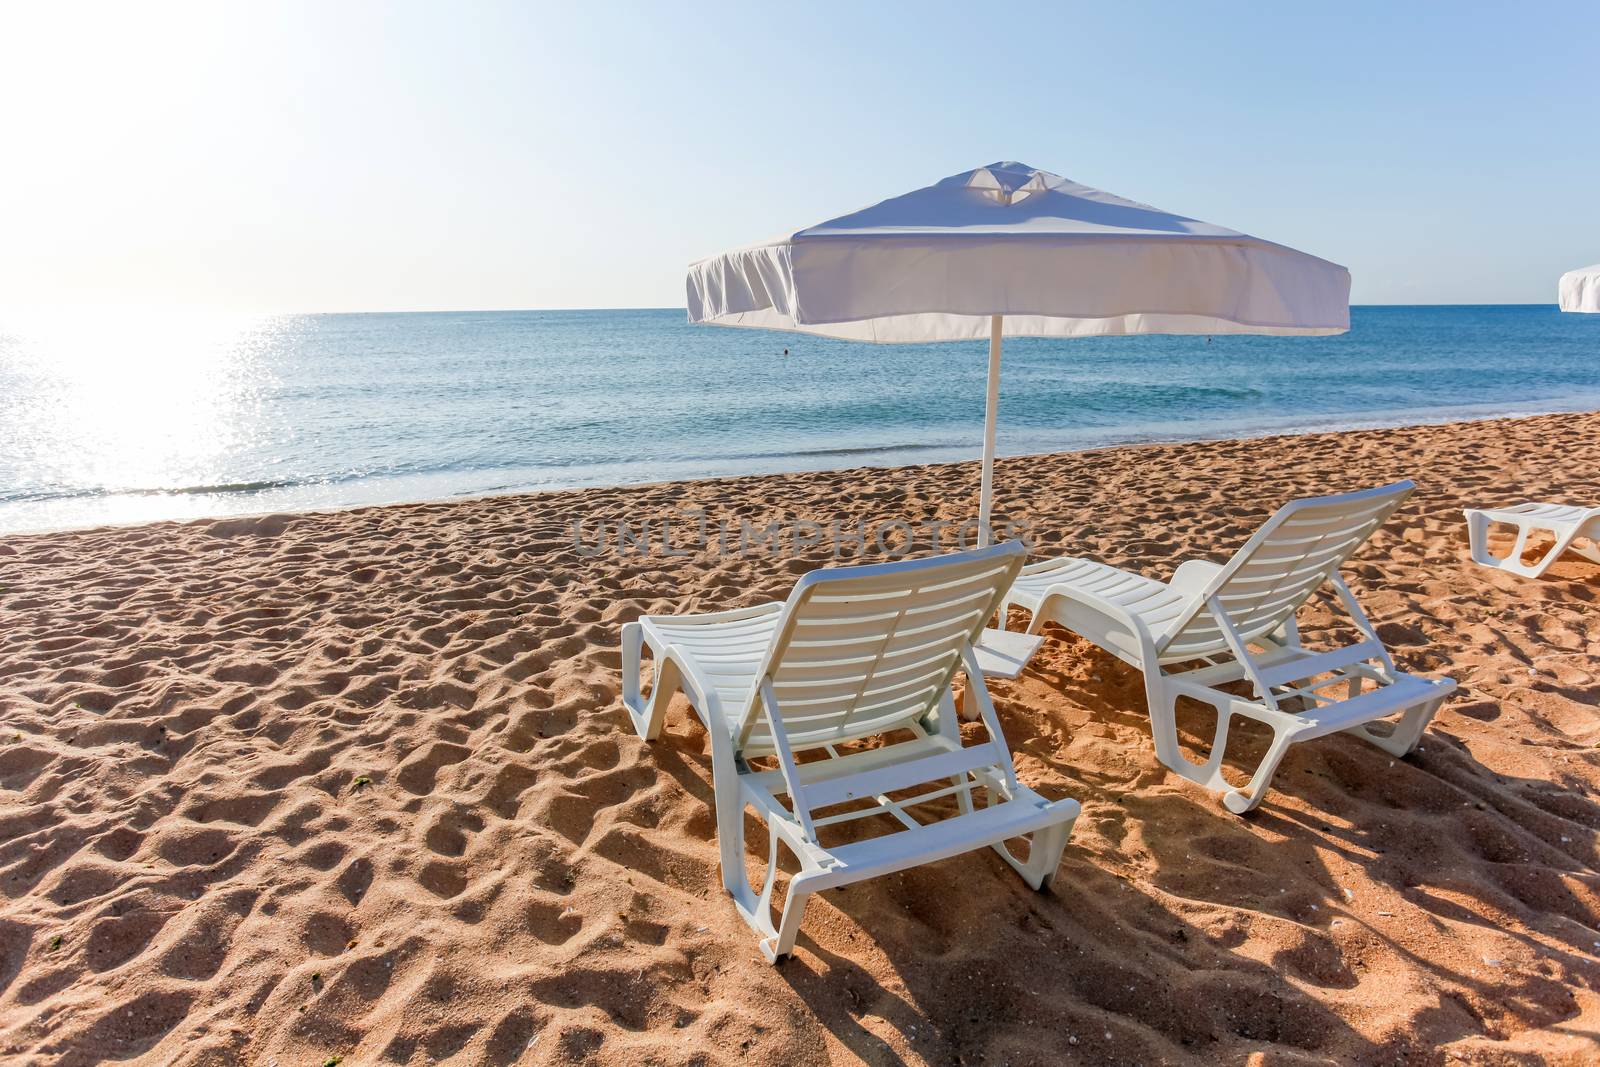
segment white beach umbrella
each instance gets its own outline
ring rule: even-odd
[[[691,265],[687,277],[688,317],[694,323],[786,330],[878,344],[990,339],[979,524],[980,541],[988,542],[1002,336],[1079,336],[1153,333],[1327,335],[1348,330],[1349,273],[1340,266],[1280,245],[1120,198],[1020,163],[1002,162],[951,176],[932,185],[778,238],[733,250]]]
[[[1558,287],[1558,299],[1560,310],[1566,312],[1600,313],[1600,264],[1569,271],[1561,276]]]

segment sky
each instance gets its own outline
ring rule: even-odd
[[[1552,303],[1559,273],[1600,260],[1600,141],[1594,111],[1600,8],[1579,4],[1063,4],[362,2],[0,3],[0,307],[140,306],[260,312],[682,306],[684,265],[726,248],[802,227],[994,160],[1016,159],[1114,193],[1308,251],[1351,268],[1354,303]]]

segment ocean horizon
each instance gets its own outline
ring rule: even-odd
[[[977,459],[982,441],[985,344],[873,346],[786,333],[690,326],[681,308],[571,311],[346,312],[299,315],[0,319],[0,533],[741,475]],[[1222,336],[1007,339],[1002,375],[998,449],[1005,456],[1109,446],[1465,420],[1600,408],[1600,322],[1543,305],[1369,305],[1353,307],[1350,333],[1326,338]]]

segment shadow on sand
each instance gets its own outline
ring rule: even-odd
[[[1052,891],[1034,894],[986,850],[813,898],[795,954],[778,973],[832,1037],[866,1063],[1241,1063],[1260,1053],[1267,1063],[1444,1063],[1442,1047],[1468,1038],[1500,1042],[1527,1028],[1553,1028],[1580,1015],[1573,988],[1597,985],[1592,946],[1600,941],[1600,882],[1594,867],[1600,804],[1546,781],[1509,779],[1475,762],[1464,745],[1436,722],[1421,751],[1402,761],[1342,734],[1294,748],[1262,807],[1243,819],[1156,765],[1133,672],[1112,658],[1082,644],[1072,649],[1089,681],[1041,666],[996,697],[1023,776],[1048,796],[1075,795],[1085,806]],[[709,807],[711,801],[705,757],[680,748],[660,764]],[[1061,722],[1045,737],[1027,685],[1051,689],[1046,704],[1090,709],[1088,723]],[[1265,738],[1241,731],[1227,761],[1241,772],[1258,757]],[[1058,740],[1078,729],[1125,753],[1120,762]]]

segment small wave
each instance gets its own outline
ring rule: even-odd
[[[672,453],[668,450],[651,454],[577,454],[567,457],[534,460],[517,458],[501,463],[484,462],[444,466],[403,472],[407,474],[536,470],[556,470],[574,468],[608,468],[669,463],[721,463],[760,460],[782,460],[837,456],[875,455],[945,450],[969,446],[969,441],[887,444],[740,452]]]
[[[759,452],[747,452],[685,457],[694,461],[787,459],[813,457],[862,455],[933,451],[959,447],[970,442],[946,442],[942,443],[914,443],[879,445],[872,445]]]
[[[0,502],[41,502],[82,498],[145,497],[240,494],[321,484],[322,479],[308,481],[268,480],[167,487],[65,487],[10,491],[0,494]]]
[[[198,495],[244,493],[286,488],[315,483],[289,480],[261,480],[253,481],[190,486],[164,489],[139,489],[121,491],[132,495]]]
[[[1119,387],[1131,394],[1154,395],[1189,402],[1211,398],[1234,400],[1260,399],[1267,395],[1264,390],[1249,385],[1226,385],[1218,384],[1200,385],[1181,382],[1164,382],[1160,383],[1128,383]]]

